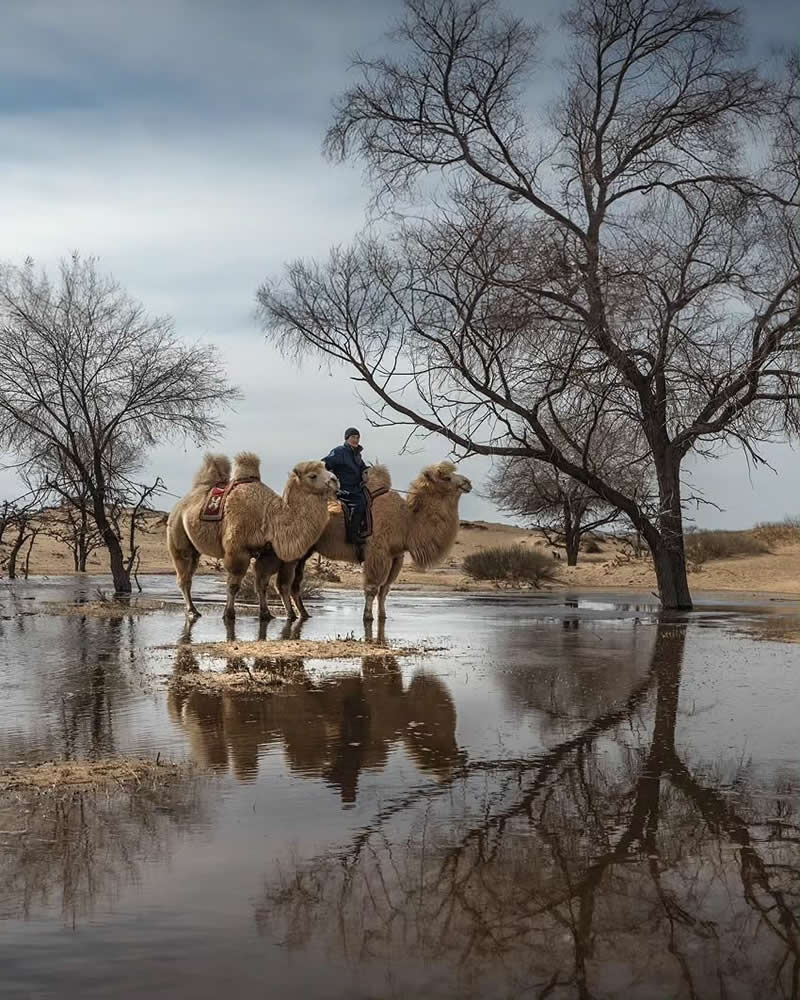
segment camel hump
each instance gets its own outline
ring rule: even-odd
[[[390,472],[386,465],[380,464],[369,466],[366,475],[366,484],[370,491],[374,492],[379,489],[392,489],[392,482]]]
[[[255,453],[249,452],[240,452],[234,457],[233,473],[232,478],[235,480],[250,478],[260,479],[260,459]]]
[[[220,454],[205,453],[202,466],[195,476],[193,483],[193,487],[206,486],[212,486],[229,480],[231,471],[231,462],[227,456]]]

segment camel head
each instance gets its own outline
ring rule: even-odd
[[[331,498],[336,496],[339,486],[339,482],[336,476],[326,468],[322,461],[309,461],[299,463],[294,467],[290,476],[289,483],[298,486],[307,492],[314,494],[321,494]]]
[[[470,480],[457,472],[456,466],[449,462],[443,461],[425,468],[412,487],[417,485],[423,489],[441,494],[465,494],[471,492],[472,485]]]

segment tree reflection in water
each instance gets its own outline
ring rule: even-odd
[[[406,688],[396,657],[363,656],[356,671],[317,677],[307,675],[301,658],[282,663],[288,680],[273,695],[198,691],[179,686],[170,688],[168,699],[169,716],[187,733],[194,759],[202,766],[223,773],[230,768],[240,780],[252,780],[257,776],[259,755],[272,746],[281,746],[291,770],[309,776],[319,776],[338,791],[344,805],[355,803],[359,779],[363,771],[383,769],[394,746],[401,744],[419,769],[441,781],[449,778],[462,759],[455,738],[456,713],[449,691],[438,677],[417,671]],[[200,669],[191,645],[191,633],[187,631],[177,649],[175,676]],[[250,659],[243,657],[229,659],[227,670],[276,670],[276,661],[266,657]],[[302,622],[287,626],[281,638],[298,637]]]
[[[466,761],[445,782],[416,789],[385,805],[343,852],[300,863],[268,886],[256,919],[262,932],[297,950],[324,939],[331,954],[366,969],[374,959],[401,994],[405,976],[424,996],[501,997],[798,997],[800,969],[800,821],[797,783],[750,792],[744,767],[731,788],[715,788],[708,768],[702,781],[682,759],[674,740],[686,629],[678,622],[658,625],[650,668],[621,706],[607,711],[547,751],[528,760]]]
[[[60,912],[61,918],[73,927],[114,903],[124,886],[138,882],[142,863],[166,859],[179,832],[195,826],[205,813],[204,790],[208,787],[200,778],[174,772],[166,777],[147,779],[122,787],[108,785],[100,789],[21,791],[0,794],[0,919],[28,919],[46,912]]]

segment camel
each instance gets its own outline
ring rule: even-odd
[[[201,554],[221,559],[227,572],[227,598],[223,618],[235,618],[235,600],[243,577],[253,558],[262,619],[270,617],[266,595],[269,578],[264,572],[270,562],[260,558],[265,550],[287,562],[299,559],[316,543],[329,518],[328,502],[336,495],[339,480],[319,461],[302,462],[293,467],[282,497],[260,481],[260,459],[252,453],[243,452],[235,456],[233,470],[227,456],[207,454],[189,492],[173,508],[167,521],[167,542],[188,618],[201,616],[191,598],[191,582]],[[227,482],[238,482],[227,496],[224,518],[219,521],[200,520],[210,488]]]
[[[473,489],[470,480],[458,473],[451,462],[441,462],[425,468],[409,487],[407,499],[391,488],[389,471],[382,465],[371,466],[366,473],[366,487],[373,495],[373,534],[366,542],[363,572],[365,600],[364,621],[372,621],[375,597],[378,601],[378,619],[386,619],[386,598],[401,569],[407,551],[418,566],[428,568],[445,558],[454,544],[459,526],[458,504],[461,496]],[[302,618],[309,617],[300,593],[306,559],[314,552],[334,561],[358,562],[355,547],[346,541],[344,517],[340,509],[333,512],[324,530],[304,558],[292,565],[266,553],[267,571],[270,576],[278,571],[278,586],[288,616],[293,617],[292,598]]]

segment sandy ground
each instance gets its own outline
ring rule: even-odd
[[[769,554],[713,561],[690,573],[690,584],[693,590],[721,590],[760,593],[800,593],[800,544],[775,544]],[[408,561],[399,578],[397,586],[413,589],[486,590],[487,583],[468,580],[461,568],[464,557],[473,552],[498,545],[517,545],[537,548],[550,552],[554,551],[538,532],[502,524],[483,522],[464,522],[452,552],[442,565],[427,571],[419,571]],[[613,539],[604,539],[599,553],[581,554],[578,567],[567,567],[563,558],[555,563],[558,582],[550,587],[655,589],[656,581],[650,559],[631,559]],[[154,514],[148,524],[148,531],[140,536],[141,548],[140,573],[173,573],[165,543],[165,514]],[[72,572],[72,556],[64,545],[46,536],[38,535],[31,553],[29,567],[32,575],[52,575]],[[360,569],[344,564],[330,566],[340,578],[339,582],[324,581],[324,587],[360,588]],[[89,558],[88,571],[92,573],[109,572],[105,550],[98,550]],[[202,557],[199,573],[216,572],[215,560]],[[25,560],[24,548],[19,558],[20,573]],[[308,567],[313,571],[316,561],[313,557]]]

